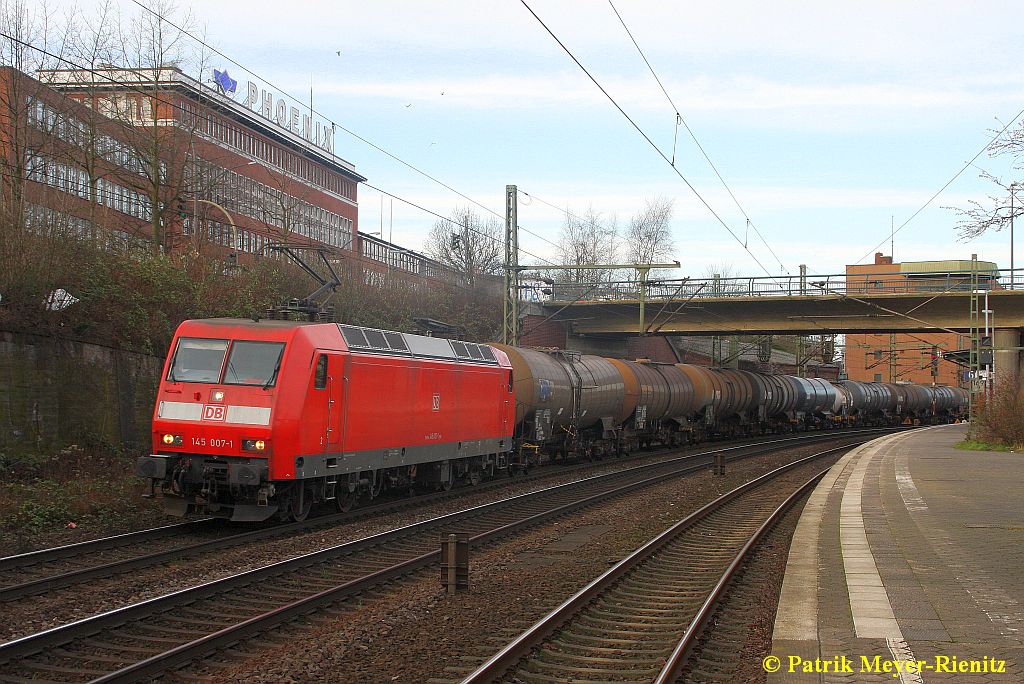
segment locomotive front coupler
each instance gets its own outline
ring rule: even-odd
[[[212,500],[216,497],[217,489],[217,469],[208,465],[204,465],[201,475],[203,486],[201,491],[201,495]]]

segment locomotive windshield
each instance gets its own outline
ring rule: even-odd
[[[272,386],[276,381],[284,348],[284,343],[244,341],[235,341],[232,345],[224,375],[223,384],[261,385],[265,388]]]
[[[242,385],[260,385],[267,388],[275,384],[285,343],[273,342],[239,341],[230,342],[222,339],[180,338],[167,380],[176,382],[215,383]],[[227,364],[223,363],[227,354]]]
[[[181,338],[178,343],[173,363],[168,376],[169,380],[179,382],[216,383],[219,378],[228,344],[228,340],[189,338]]]

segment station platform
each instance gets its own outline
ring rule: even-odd
[[[772,654],[762,663],[770,682],[1006,682],[1024,682],[1024,454],[957,450],[952,446],[966,436],[966,424],[924,428],[883,437],[855,449],[840,460],[817,486],[801,515],[790,551],[773,632]]]

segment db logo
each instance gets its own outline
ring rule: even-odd
[[[440,405],[441,401],[439,393],[434,393],[432,399],[432,411],[440,411]]]
[[[225,407],[221,405],[204,405],[202,417],[203,420],[216,421],[225,421]]]

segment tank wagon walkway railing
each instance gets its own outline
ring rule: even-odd
[[[945,273],[933,272],[901,272],[889,274],[850,274],[800,275],[695,279],[683,278],[649,279],[643,294],[647,300],[667,299],[674,300],[741,297],[785,297],[816,296],[824,293],[840,295],[969,292],[971,288],[971,273],[957,272]],[[605,282],[579,283],[553,283],[551,300],[567,302],[637,300],[639,292],[637,280],[617,280]],[[978,271],[980,290],[1024,290],[1024,269],[984,269]]]

